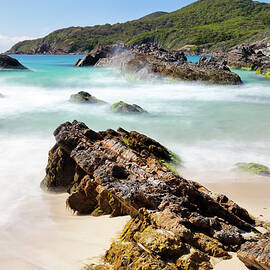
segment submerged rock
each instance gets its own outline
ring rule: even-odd
[[[89,94],[88,92],[81,91],[76,94],[72,94],[70,97],[70,102],[77,103],[82,103],[99,104],[103,104],[107,103],[103,101],[98,99],[95,97]]]
[[[270,169],[266,166],[256,163],[238,163],[237,162],[236,167],[242,170],[247,172],[264,176],[269,176],[270,178]]]
[[[111,107],[111,108],[114,112],[123,113],[146,113],[148,112],[139,106],[135,104],[128,104],[122,101],[118,101],[120,102],[114,103]]]
[[[0,54],[0,69],[22,69],[26,70],[27,68],[24,66],[17,60],[16,59],[9,56]]]
[[[263,270],[270,270],[270,233],[267,233],[261,237],[259,241],[253,242],[247,242],[241,246],[240,252],[239,250],[237,254],[237,255],[240,260],[250,269]]]
[[[245,241],[244,233],[252,231],[259,234],[255,228],[255,221],[247,211],[223,195],[214,194],[196,182],[186,180],[174,173],[165,163],[173,163],[175,159],[171,152],[154,140],[135,131],[129,132],[123,129],[96,132],[88,128],[84,123],[74,121],[64,123],[55,130],[56,144],[50,153],[49,160],[42,186],[49,188],[62,188],[70,194],[66,202],[68,207],[75,212],[83,214],[120,216],[125,215],[130,215],[131,219],[122,232],[120,238],[112,243],[104,258],[106,264],[90,268],[93,269],[178,269],[201,270],[212,269],[210,257],[229,258],[228,251],[238,251],[240,247]],[[254,236],[253,240],[258,239]]]

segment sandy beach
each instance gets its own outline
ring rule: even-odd
[[[79,216],[75,215],[65,207],[66,194],[44,194],[39,198],[33,198],[28,204],[24,206],[25,215],[29,215],[29,210],[34,218],[30,220],[26,220],[19,225],[8,229],[8,233],[1,233],[0,242],[0,246],[3,251],[0,256],[1,264],[1,269],[6,270],[18,268],[28,270],[53,270],[64,269],[71,270],[80,269],[86,264],[94,262],[98,262],[101,257],[109,247],[113,239],[117,238],[124,225],[129,219],[129,217],[112,218],[104,217]],[[261,181],[244,183],[229,182],[225,180],[220,183],[206,183],[202,180],[203,185],[215,192],[226,194],[230,198],[248,210],[251,214],[264,220],[270,220],[270,199],[269,195],[270,187],[270,181],[259,179]],[[248,268],[234,256],[232,260],[222,261],[215,266],[215,270],[243,270]],[[35,204],[40,203],[41,199],[45,208],[40,212],[40,207],[36,209]]]
[[[118,234],[129,219],[129,217],[110,218],[107,216],[100,217],[82,216],[73,215],[73,213],[65,208],[65,204],[66,194],[44,194],[42,199],[47,204],[48,208],[44,208],[50,213],[43,212],[31,211],[31,208],[35,210],[34,203],[40,203],[36,197],[31,203],[32,204],[25,207],[26,215],[30,210],[35,217],[31,222],[8,229],[8,233],[4,234],[0,233],[0,247],[2,251],[0,255],[0,270],[18,269],[33,270],[58,270],[62,269],[69,270],[76,270],[80,269],[86,264],[92,262],[98,262],[100,258],[110,246],[111,242],[118,236]]]

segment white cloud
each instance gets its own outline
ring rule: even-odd
[[[35,39],[32,37],[24,36],[16,37],[12,37],[0,34],[0,53],[3,52],[7,51],[9,49],[15,44],[20,41],[27,40]]]

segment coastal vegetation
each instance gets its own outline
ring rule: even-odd
[[[155,42],[160,44],[163,48],[178,49],[188,45],[191,49],[196,51],[201,47],[222,49],[231,47],[241,43],[248,39],[260,38],[261,33],[265,32],[270,29],[270,4],[245,0],[199,0],[194,3],[170,13],[158,12],[151,14],[137,20],[122,23],[99,25],[88,27],[71,27],[55,31],[43,38],[29,41],[20,42],[12,47],[8,53],[87,53],[101,44],[112,44],[120,41],[129,44],[140,44],[148,42]]]

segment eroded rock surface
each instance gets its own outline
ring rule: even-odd
[[[259,241],[251,242],[247,242],[243,244],[240,250],[237,254],[239,259],[250,269],[263,270],[270,270],[270,233],[267,233],[261,237]]]
[[[235,48],[227,53],[227,57],[228,65],[237,68],[243,68],[252,70],[256,70],[257,72],[262,74],[270,78],[270,43],[263,43],[255,44],[257,43],[253,44],[245,44],[241,46]]]
[[[129,132],[122,129],[97,132],[90,129],[83,123],[75,121],[71,123],[67,122],[57,128],[54,133],[56,140],[56,144],[50,152],[48,164],[42,186],[49,190],[57,188],[63,189],[70,193],[66,205],[76,213],[98,215],[108,214],[112,216],[130,215],[131,219],[124,229],[119,240],[115,241],[105,255],[105,264],[95,267],[94,269],[198,269],[212,269],[210,257],[229,258],[228,251],[238,251],[240,247],[245,241],[245,232],[251,232],[258,233],[254,227],[255,221],[246,210],[242,208],[225,196],[213,193],[196,182],[186,180],[172,172],[168,164],[174,162],[175,156],[163,146],[154,140],[135,131]]]

